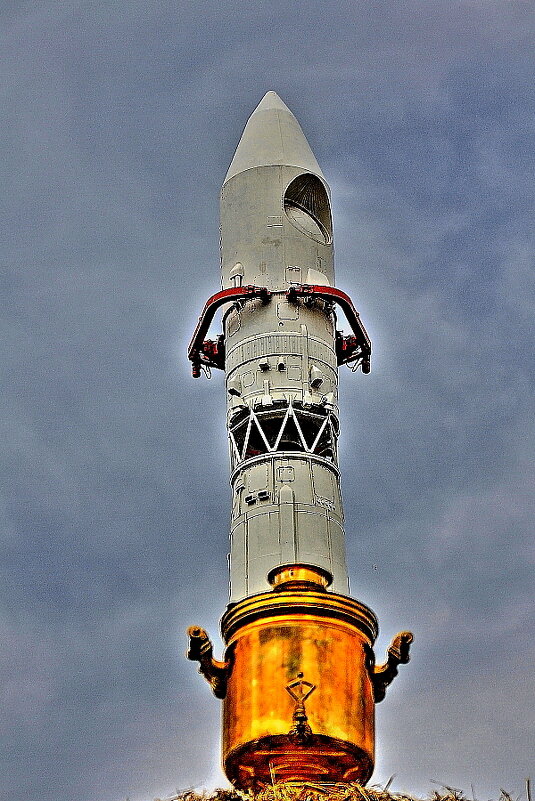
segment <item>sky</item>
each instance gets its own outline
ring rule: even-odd
[[[1,292],[2,305],[0,675],[0,801],[150,801],[185,788],[226,786],[219,767],[220,704],[185,655],[187,625],[207,627],[221,653],[217,624],[227,602],[226,561],[230,508],[222,374],[193,381],[185,349],[205,299],[219,288],[219,190],[245,122],[266,91],[275,90],[296,115],[333,191],[337,285],[352,296],[374,343],[371,375],[341,371],[341,470],[352,593],[380,617],[379,660],[395,632],[410,628],[415,634],[412,656],[377,709],[377,762],[372,782],[424,796],[442,784],[461,788],[478,801],[498,798],[501,788],[520,798],[527,775],[535,779],[534,430],[535,8],[531,0],[248,0],[152,0],[4,0],[0,8]]]

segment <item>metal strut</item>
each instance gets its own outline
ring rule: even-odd
[[[338,366],[359,358],[362,372],[366,374],[370,373],[371,341],[357,311],[348,295],[340,289],[321,285],[305,285],[291,286],[287,293],[288,301],[295,302],[300,297],[309,297],[322,299],[327,302],[335,302],[341,307],[353,332],[354,336],[343,336],[340,332],[336,331],[336,346]]]
[[[224,335],[219,336],[217,342],[210,340],[204,340],[217,310],[223,305],[233,301],[259,298],[266,304],[271,297],[271,292],[265,287],[259,287],[252,285],[241,287],[233,287],[219,292],[210,297],[204,307],[188,348],[188,357],[192,363],[192,374],[195,379],[201,376],[201,364],[220,369],[224,369]]]
[[[192,374],[195,379],[201,376],[201,366],[225,369],[225,341],[224,334],[219,335],[216,341],[205,339],[216,312],[223,305],[230,302],[243,301],[258,298],[265,304],[271,299],[273,293],[265,287],[258,287],[253,284],[242,287],[234,287],[220,291],[209,298],[204,307],[188,348],[188,357],[192,363]],[[329,303],[337,303],[342,309],[354,334],[346,336],[336,331],[336,346],[337,362],[339,366],[351,362],[356,362],[365,374],[370,373],[371,341],[361,320],[349,296],[337,288],[320,285],[293,285],[285,293],[289,302],[296,303],[299,298],[317,298]]]

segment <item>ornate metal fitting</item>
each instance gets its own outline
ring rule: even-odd
[[[218,698],[223,699],[226,694],[227,683],[229,668],[229,663],[217,661],[213,657],[213,646],[205,630],[197,626],[188,627],[189,647],[186,655],[188,659],[199,662],[199,671],[206,679],[210,685],[214,694]]]
[[[312,730],[308,722],[305,707],[305,702],[317,687],[313,684],[303,679],[304,675],[301,671],[295,680],[286,686],[286,690],[295,701],[295,706],[292,719],[293,725],[289,732],[289,736],[299,744],[304,744],[309,740],[312,735]]]
[[[371,678],[374,689],[374,699],[377,704],[384,699],[387,688],[398,673],[397,669],[399,664],[407,664],[410,660],[410,646],[415,636],[410,631],[402,631],[394,637],[387,652],[387,661],[381,665],[371,667]]]

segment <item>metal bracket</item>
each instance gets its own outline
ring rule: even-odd
[[[220,699],[224,698],[226,694],[227,682],[229,671],[229,663],[217,661],[213,657],[213,646],[206,631],[199,627],[193,626],[188,628],[189,647],[186,653],[187,658],[200,663],[199,671],[206,679],[209,683],[215,696]]]
[[[371,678],[374,690],[374,699],[377,704],[385,698],[386,690],[398,673],[398,664],[407,664],[410,660],[410,646],[414,639],[413,633],[406,631],[402,631],[394,637],[387,652],[387,661],[381,665],[377,666],[371,668]]]
[[[342,309],[353,332],[353,336],[344,337],[340,332],[336,331],[336,341],[337,361],[339,366],[343,364],[358,360],[358,366],[361,366],[362,372],[366,374],[370,373],[371,341],[357,311],[348,295],[340,289],[321,285],[304,285],[291,286],[287,293],[288,300],[295,303],[298,298],[312,299],[317,298],[321,299],[328,303],[337,303]]]
[[[201,374],[201,364],[206,366],[224,369],[224,335],[220,336],[216,342],[204,339],[217,310],[226,303],[260,298],[264,304],[269,301],[272,293],[265,287],[259,287],[252,285],[242,287],[235,287],[220,291],[209,298],[204,307],[188,348],[188,357],[192,363],[192,376],[198,378]]]
[[[292,285],[285,294],[288,301],[296,304],[299,298],[310,305],[316,297],[328,304],[336,303],[341,307],[353,331],[352,335],[345,336],[338,331],[336,333],[336,343],[337,365],[350,364],[356,368],[361,367],[363,373],[368,374],[370,370],[371,341],[361,320],[349,296],[337,288],[320,285]],[[273,294],[267,287],[258,287],[253,284],[242,287],[234,287],[220,291],[209,298],[204,307],[188,348],[188,357],[192,363],[192,375],[196,378],[201,377],[201,366],[225,369],[225,339],[223,333],[215,340],[204,340],[207,334],[216,312],[222,305],[232,302],[243,303],[251,299],[261,299],[264,304],[270,301]]]

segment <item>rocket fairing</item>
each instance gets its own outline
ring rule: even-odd
[[[350,298],[335,286],[332,218],[329,186],[295,117],[276,94],[269,91],[249,118],[223,184],[221,195],[221,290],[208,300],[188,350],[195,377],[212,367],[225,370],[232,495],[230,562],[230,603],[221,623],[227,648],[224,662],[213,660],[210,640],[201,628],[191,628],[189,657],[198,660],[216,695],[223,699],[223,757],[225,772],[237,788],[257,791],[274,782],[365,782],[373,771],[374,703],[381,699],[400,662],[407,661],[412,634],[403,631],[392,644],[385,665],[375,668],[372,647],[378,632],[376,616],[363,604],[350,598],[346,565],[344,523],[337,452],[339,430],[338,365],[349,362],[369,373],[371,342]],[[224,306],[223,333],[215,340],[204,339],[217,309]],[[340,305],[353,331],[347,336],[336,330],[336,309]]]

